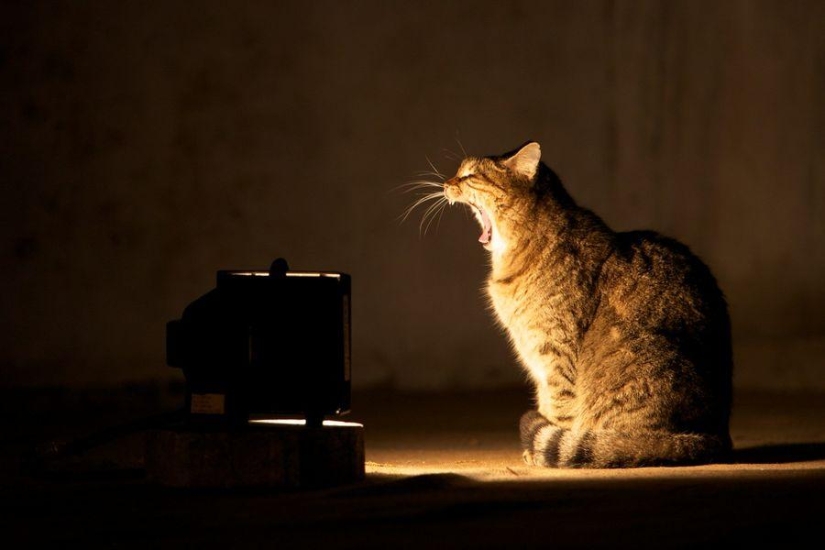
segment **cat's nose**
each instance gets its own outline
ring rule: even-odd
[[[454,177],[444,182],[444,193],[447,199],[451,201],[455,201],[460,199],[461,193],[460,189],[458,185],[458,178]]]

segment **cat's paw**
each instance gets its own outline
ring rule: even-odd
[[[532,451],[525,449],[522,456],[525,463],[526,464],[531,466],[535,465],[534,458]]]
[[[522,448],[525,449],[525,453],[529,452],[532,453],[535,434],[543,427],[551,423],[547,419],[535,410],[530,410],[522,415],[520,422],[520,436]],[[532,463],[532,459],[527,463]],[[527,461],[526,454],[525,461]]]

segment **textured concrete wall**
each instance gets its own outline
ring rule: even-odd
[[[563,176],[572,194],[618,229],[655,228],[684,240],[709,262],[729,297],[734,320],[739,386],[825,387],[825,2],[758,2],[497,2],[24,2],[0,8],[0,324],[1,384],[91,384],[169,376],[163,357],[164,323],[212,287],[215,269],[266,266],[275,256],[285,255],[294,267],[344,270],[353,274],[355,383],[437,388],[517,383],[522,377],[480,294],[487,265],[474,222],[457,210],[445,212],[439,227],[420,237],[416,220],[400,225],[397,218],[411,198],[392,189],[428,169],[427,156],[447,174],[457,166],[447,150],[479,154],[504,152],[529,138],[541,141],[545,159]]]

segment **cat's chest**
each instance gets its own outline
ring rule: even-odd
[[[560,293],[549,293],[525,284],[503,284],[492,281],[488,284],[488,293],[495,312],[501,323],[508,331],[519,353],[526,359],[542,349],[548,341],[562,342],[572,340],[575,336],[570,333],[575,325],[572,318],[570,309]]]
[[[488,286],[488,293],[495,312],[500,321],[506,328],[510,329],[516,326],[521,326],[525,324],[526,316],[522,315],[530,304],[525,300],[526,296],[519,296],[511,286],[499,283],[490,282]]]

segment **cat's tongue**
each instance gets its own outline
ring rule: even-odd
[[[490,219],[485,210],[479,209],[481,213],[483,227],[483,231],[478,240],[481,244],[488,244],[491,238],[492,226]]]

